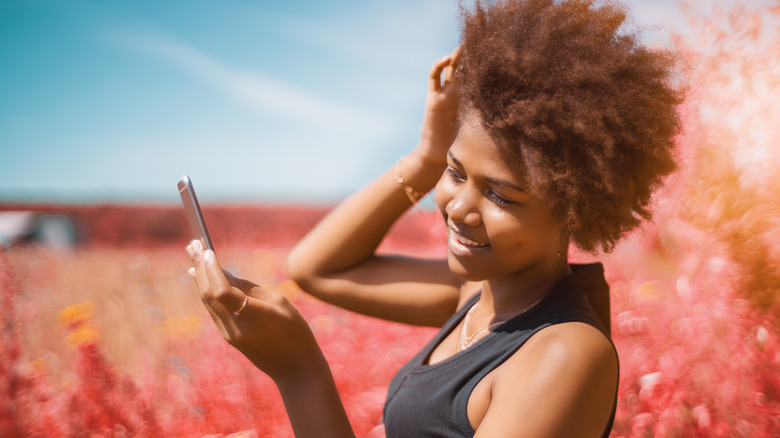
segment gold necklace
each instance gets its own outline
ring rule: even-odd
[[[503,321],[497,322],[483,328],[467,336],[467,327],[473,311],[482,302],[478,300],[468,311],[463,322],[459,339],[459,351],[465,350],[477,341],[487,332],[497,327],[503,323]],[[542,296],[531,304],[520,311],[517,315],[527,312],[529,310],[541,301],[544,296]]]

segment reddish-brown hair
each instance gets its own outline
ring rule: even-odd
[[[611,250],[618,239],[651,216],[649,206],[653,192],[675,168],[674,139],[680,128],[677,106],[682,101],[682,91],[674,85],[675,57],[670,51],[648,49],[639,43],[637,33],[624,28],[626,9],[620,3],[583,0],[501,0],[487,3],[478,1],[472,9],[460,8],[463,20],[461,58],[457,74],[464,113],[476,113],[487,131],[513,149],[532,193],[544,201],[553,215],[569,233],[573,242],[585,251]]]

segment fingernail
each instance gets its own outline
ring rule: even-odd
[[[204,260],[208,261],[212,259],[213,257],[213,251],[209,250],[208,250],[204,252]]]
[[[193,251],[197,252],[198,251],[201,249],[201,242],[198,240],[196,240],[192,242]]]
[[[190,257],[192,257],[194,253],[194,251],[192,247],[192,243],[191,243],[186,247],[187,253],[188,253]]]
[[[194,278],[196,278],[196,271],[194,267],[188,269],[188,274]]]

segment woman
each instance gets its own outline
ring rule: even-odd
[[[392,321],[442,327],[438,335],[396,375],[390,386],[384,414],[387,437],[440,436],[512,437],[608,436],[616,406],[619,358],[610,339],[608,290],[601,265],[573,266],[566,261],[570,242],[587,251],[610,250],[618,239],[646,219],[652,192],[674,168],[673,139],[679,128],[675,109],[681,95],[670,83],[673,64],[667,53],[641,48],[634,35],[620,28],[625,18],[623,7],[612,3],[597,8],[591,1],[505,0],[464,11],[462,46],[431,69],[422,135],[419,145],[395,166],[337,207],[295,247],[288,259],[289,275],[308,293],[343,308]],[[225,338],[274,379],[280,390],[296,436],[353,436],[326,362],[309,328],[291,304],[279,295],[222,272],[213,254],[194,241],[189,248],[202,297]],[[435,185],[435,199],[448,229],[448,259],[428,260],[376,254],[377,247],[396,219]]]

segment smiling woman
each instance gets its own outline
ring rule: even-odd
[[[495,144],[473,114],[462,125],[448,153],[448,166],[436,187],[435,194],[436,202],[449,229],[449,268],[460,278],[475,281],[515,273],[519,266],[531,266],[551,260],[557,261],[561,272],[565,263],[561,255],[567,251],[568,238],[560,227],[556,226],[544,204],[525,189],[528,180],[518,171],[512,152]]]
[[[375,432],[390,437],[531,437],[608,436],[617,406],[618,358],[610,337],[609,290],[600,264],[576,265],[568,263],[567,254],[570,243],[586,250],[611,249],[619,238],[649,216],[648,204],[653,191],[673,168],[673,137],[677,133],[679,92],[671,84],[674,58],[662,51],[651,51],[637,44],[637,36],[622,27],[626,12],[613,1],[600,6],[589,0],[508,0],[476,4],[474,11],[464,11],[462,46],[437,62],[430,71],[421,141],[406,158],[336,208],[296,246],[288,258],[289,275],[308,293],[346,309],[387,320],[440,327],[439,333],[397,373],[390,385],[384,411],[384,424]],[[189,247],[202,296],[224,337],[277,382],[297,436],[348,436],[352,433],[327,365],[307,325],[287,300],[247,281],[223,275],[212,251],[205,251],[196,241]],[[394,223],[421,194],[436,186],[436,201],[448,229],[448,259],[427,260],[378,254],[376,249]]]

